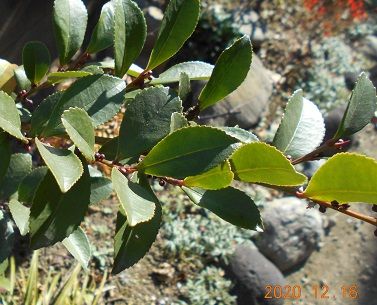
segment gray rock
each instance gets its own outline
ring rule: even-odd
[[[268,204],[262,213],[262,217],[264,221],[265,231],[259,235],[255,243],[261,253],[269,259],[283,272],[287,272],[299,266],[311,255],[313,251],[319,248],[319,244],[324,234],[322,215],[315,209],[308,209],[304,201],[294,197],[287,197],[276,199]]]
[[[368,35],[363,39],[362,44],[361,50],[363,51],[365,55],[372,59],[376,60],[377,58],[377,36],[372,35]]]
[[[235,284],[235,286],[231,292],[237,296],[237,305],[280,305],[284,304],[284,299],[265,299],[267,285],[278,286],[276,285],[284,286],[286,283],[284,278],[280,271],[254,247],[247,245],[241,245],[236,248],[235,254],[230,259],[229,268],[229,272]]]
[[[238,125],[242,128],[248,129],[256,125],[259,121],[263,112],[267,106],[273,89],[273,84],[272,73],[264,67],[259,58],[254,53],[253,58],[253,62],[249,72],[245,80],[238,89],[231,94],[222,101],[207,109],[202,114],[202,123],[218,126],[233,126]]]

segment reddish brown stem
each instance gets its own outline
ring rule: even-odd
[[[296,192],[296,196],[299,198],[303,199],[307,199],[322,206],[326,208],[332,209],[339,212],[371,224],[377,227],[377,218],[373,217],[348,209],[348,205],[344,205],[334,204],[323,201],[313,199],[306,197],[304,193],[298,192]]]

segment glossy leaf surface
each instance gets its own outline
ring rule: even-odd
[[[252,58],[252,49],[249,37],[244,36],[223,52],[220,56],[217,61],[211,77],[199,96],[200,108],[202,110],[216,103],[226,97],[240,86],[245,79],[250,69]]]
[[[361,202],[377,204],[377,161],[371,158],[353,153],[339,153],[332,157],[315,172],[305,191],[306,196],[313,199],[326,201],[330,202],[334,200],[340,203],[355,202]]]
[[[71,151],[67,149],[61,149],[49,146],[41,142],[35,137],[35,142],[39,152],[44,161],[52,173],[56,180],[60,188],[61,192],[65,193],[77,182],[82,175],[84,170],[81,162],[79,158]]]
[[[147,174],[158,176],[167,176],[181,179],[186,177],[200,174],[209,170],[226,160],[232,153],[236,149],[237,145],[233,145],[238,142],[235,138],[229,136],[224,132],[214,128],[201,126],[196,126],[179,129],[166,137],[156,145],[139,165],[139,169]]]
[[[259,142],[255,142],[243,146],[234,153],[231,158],[231,165],[237,179],[247,182],[260,183],[281,186],[294,186],[304,184],[306,181],[306,177],[296,171],[287,158],[279,151],[275,148],[267,144]]]

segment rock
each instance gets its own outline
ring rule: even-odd
[[[372,35],[368,35],[363,39],[362,44],[361,50],[363,51],[366,56],[372,59],[376,60],[377,58],[377,36]]]
[[[264,222],[265,231],[259,235],[255,243],[261,253],[269,259],[283,272],[288,272],[302,264],[318,247],[324,233],[322,215],[315,209],[307,209],[304,201],[294,197],[286,197],[284,198],[276,199],[268,204],[262,214],[262,218]]]
[[[237,247],[235,252],[229,262],[229,272],[231,277],[235,283],[235,287],[230,291],[237,296],[237,305],[280,305],[284,304],[284,300],[275,298],[269,299],[265,299],[267,285],[277,286],[278,285],[282,286],[286,285],[285,279],[279,270],[254,247],[245,244]]]
[[[240,16],[240,18],[236,18],[235,22],[240,25],[239,30],[241,33],[249,36],[252,42],[254,48],[259,48],[265,39],[266,37],[266,30],[264,25],[260,21],[259,15],[253,10],[249,10],[251,11],[243,12]]]
[[[272,93],[273,87],[273,82],[271,72],[265,68],[259,58],[254,53],[253,57],[253,61],[249,72],[245,80],[238,89],[231,94],[222,101],[209,108],[202,112],[202,120],[199,122],[217,126],[233,126],[238,125],[242,128],[247,129],[254,127],[259,121],[263,112],[268,104],[269,99]]]

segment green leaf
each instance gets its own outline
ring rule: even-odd
[[[152,70],[167,60],[179,51],[187,39],[191,36],[195,29],[198,21],[200,10],[200,0],[171,0],[168,5],[164,15],[156,42],[151,54],[147,68],[147,70]]]
[[[178,95],[182,101],[186,101],[186,100],[191,92],[191,85],[189,76],[186,73],[182,72],[180,76],[178,92]]]
[[[111,177],[114,189],[117,195],[122,207],[123,207],[127,216],[129,226],[133,227],[140,223],[149,221],[153,216],[155,212],[156,203],[155,198],[150,192],[146,190],[138,184],[130,181],[122,174],[121,174],[117,168],[113,168]]]
[[[29,232],[29,225],[30,209],[22,204],[18,201],[14,199],[11,199],[9,203],[9,208],[13,218],[19,230],[21,235],[24,236]]]
[[[312,199],[332,202],[334,200],[340,203],[353,202],[361,202],[377,204],[377,161],[371,158],[353,153],[339,153],[330,158],[327,162],[320,167],[318,171],[314,174],[305,191],[305,196]]]
[[[136,3],[130,0],[116,0],[114,36],[115,42],[114,40],[115,70],[115,75],[120,77],[124,76],[135,59],[139,56],[146,40],[146,22],[142,12]]]
[[[60,149],[45,145],[36,138],[35,137],[35,142],[39,152],[44,161],[54,176],[60,188],[63,193],[67,192],[79,179],[82,175],[84,170],[81,162],[79,158],[71,151],[67,149]]]
[[[53,21],[54,31],[56,39],[60,62],[60,65],[66,65],[70,60],[80,48],[84,39],[87,23],[87,12],[85,6],[81,0],[54,0]]]
[[[104,200],[108,199],[112,192],[112,184],[110,179],[103,177],[92,177],[90,178],[91,186],[90,204],[95,204],[99,203]]]
[[[198,189],[192,189],[183,187],[183,189],[193,202],[198,205],[211,211],[224,220],[239,227],[247,229],[255,230],[259,227],[263,227],[260,212],[252,199],[245,193],[237,189],[230,187],[219,190],[211,190],[207,191]]]
[[[137,224],[136,226],[130,226],[130,225],[124,213],[118,212],[117,220],[116,233],[114,240],[114,261],[112,273],[116,274],[132,266],[140,260],[149,250],[156,238],[161,224],[162,212],[160,204],[158,200],[150,189],[147,189],[154,198],[156,209],[154,216],[150,221]]]
[[[71,189],[65,193],[61,193],[59,186],[51,172],[49,171],[42,182],[39,186],[33,200],[31,209],[30,222],[31,246],[34,249],[50,246],[64,239],[76,230],[86,214],[90,199],[90,178],[87,166],[85,166],[83,174],[76,184]]]
[[[40,105],[36,108],[33,114],[31,122],[31,135],[33,136],[40,135],[43,131],[47,124],[54,109],[54,108],[62,96],[63,96],[64,92],[57,92],[53,94],[52,94],[42,101]]]
[[[91,258],[91,249],[89,240],[87,236],[83,230],[79,227],[61,242],[66,248],[77,261],[81,264],[84,269],[87,269],[89,262]]]
[[[94,127],[96,127],[110,120],[119,110],[124,101],[125,82],[123,80],[107,75],[92,75],[77,80],[74,84],[67,89],[54,108],[51,114],[48,122],[42,134],[46,137],[64,133],[64,128],[61,121],[61,116],[63,112],[71,107],[76,107],[84,109],[88,113],[92,120]]]
[[[19,185],[26,175],[30,173],[32,169],[32,159],[30,154],[24,154],[19,153],[11,155],[10,162],[8,167],[7,172],[2,181],[0,185],[0,198],[7,200],[13,195],[17,192]]]
[[[119,142],[117,160],[121,160],[127,158],[137,156],[149,150],[170,132],[170,123],[172,113],[181,111],[182,107],[180,99],[169,94],[169,88],[159,88],[153,87],[144,90],[136,96],[134,100],[128,103],[120,129],[119,136]]]
[[[118,146],[119,136],[117,137],[107,139],[109,140],[103,145],[102,145],[98,152],[104,154],[107,160],[115,160],[116,158]]]
[[[255,142],[243,146],[234,153],[231,158],[231,165],[237,179],[247,182],[260,183],[281,186],[295,186],[304,184],[307,181],[305,176],[295,171],[289,160],[279,151],[274,147],[261,142]]]
[[[258,142],[259,140],[256,135],[248,131],[238,127],[217,127],[222,130],[227,134],[235,138],[241,142],[246,144],[254,142]]]
[[[4,262],[10,255],[13,248],[14,240],[15,240],[15,236],[11,220],[8,214],[1,210],[0,211],[0,246],[1,244],[0,251],[0,264]]]
[[[226,97],[240,86],[245,79],[250,69],[252,58],[252,47],[248,36],[243,36],[221,54],[217,61],[211,77],[207,84],[202,91],[199,98],[200,111],[216,103]]]
[[[127,74],[134,77],[138,77],[143,71],[143,69],[135,64],[131,64],[131,65],[128,71],[127,70]]]
[[[85,71],[65,71],[63,72],[53,72],[48,74],[48,82],[55,84],[63,82],[69,79],[76,78],[81,78],[87,76],[92,75],[92,73]]]
[[[5,60],[1,59],[0,60],[0,90],[1,90],[9,94],[11,94],[15,89],[17,84],[16,82],[14,73],[18,66],[14,64],[12,64]]]
[[[165,84],[170,83],[179,82],[181,73],[186,73],[191,80],[207,80],[211,77],[214,67],[213,65],[204,62],[196,61],[186,62],[175,65],[160,74],[158,78],[155,78],[149,83],[154,84]]]
[[[84,109],[76,108],[71,108],[63,112],[62,118],[62,122],[69,136],[73,142],[76,146],[81,152],[88,161],[94,161],[94,157],[95,133],[92,123],[91,119]]]
[[[18,187],[18,200],[21,202],[31,204],[33,200],[35,194],[38,187],[43,180],[46,174],[47,174],[48,168],[45,166],[40,167],[36,168],[27,175],[25,176],[21,182]]]
[[[1,158],[0,167],[0,182],[1,184],[2,180],[6,174],[10,162],[11,156],[11,149],[9,141],[6,134],[5,133],[0,131],[0,160]]]
[[[5,131],[11,135],[23,141],[27,141],[27,140],[21,131],[21,123],[20,116],[17,109],[15,102],[8,94],[3,91],[0,91],[0,127]]]
[[[321,113],[316,105],[302,96],[302,90],[297,90],[289,100],[285,110],[285,114],[274,138],[273,143],[274,146],[285,154],[290,156],[295,159],[309,153],[322,143],[322,141],[325,134],[325,127],[323,118]]]
[[[102,7],[101,14],[92,34],[91,39],[86,51],[88,53],[96,53],[109,47],[113,45],[114,41],[114,16],[115,14],[114,1],[109,1]]]
[[[48,72],[51,61],[50,54],[48,49],[44,43],[36,41],[32,41],[34,42],[29,42],[24,46],[22,54],[22,60],[25,72],[29,80],[34,84],[38,84],[46,74]]]
[[[178,112],[174,112],[171,116],[170,129],[170,133],[172,133],[177,130],[181,128],[189,126],[187,119],[180,113]]]
[[[23,66],[18,66],[14,71],[14,76],[16,80],[18,87],[21,90],[29,90],[31,86],[31,83],[27,76]]]
[[[345,136],[349,136],[357,132],[366,126],[374,115],[376,110],[377,103],[376,90],[372,82],[368,79],[367,74],[363,72],[359,77],[356,84],[355,88],[353,89],[351,97],[344,115],[342,121],[334,138],[338,139]]]
[[[188,177],[184,179],[184,185],[190,187],[197,187],[208,190],[217,190],[226,187],[230,185],[233,179],[234,175],[231,169],[229,162],[226,161],[212,169],[202,174]]]
[[[161,141],[155,146],[138,166],[139,170],[151,175],[158,176],[167,176],[181,179],[186,177],[200,174],[207,171],[221,163],[227,159],[237,147],[239,145],[235,145],[238,141],[224,132],[214,128],[201,126],[194,126],[180,129],[169,135]]]

